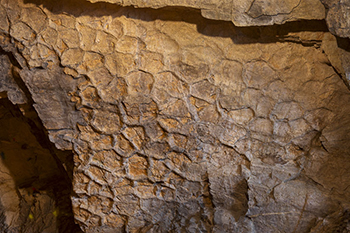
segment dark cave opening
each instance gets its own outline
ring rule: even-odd
[[[0,197],[0,231],[3,232],[68,232],[81,232],[80,228],[74,222],[70,197],[72,192],[71,177],[73,162],[73,156],[71,151],[61,151],[57,149],[50,143],[45,128],[40,128],[30,119],[24,116],[22,113],[24,106],[13,105],[7,97],[0,99],[0,153],[1,157],[0,168],[0,184],[1,188]],[[2,97],[6,96],[6,92],[2,92]]]

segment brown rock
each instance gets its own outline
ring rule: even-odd
[[[326,4],[329,9],[328,10],[326,19],[329,30],[334,34],[341,37],[346,37],[350,38],[350,33],[349,29],[350,27],[349,20],[350,2],[346,0],[347,1],[321,1]]]
[[[276,232],[305,232],[321,230],[346,231],[348,223],[343,223],[349,212],[349,148],[347,144],[350,138],[348,75],[348,40],[331,36],[323,22],[325,9],[320,1],[278,1],[148,1],[125,1],[113,0],[97,3],[86,1],[15,1],[2,0],[0,4],[0,12],[7,16],[0,20],[0,91],[1,103],[7,99],[17,104],[24,117],[38,113],[33,124],[42,124],[56,148],[73,151],[72,166],[58,164],[65,175],[65,167],[72,177],[74,193],[72,197],[74,217],[84,232]],[[10,201],[0,199],[0,229],[8,223],[8,208],[19,205],[16,198]],[[285,24],[276,26],[238,28],[229,23],[205,19],[195,10],[186,8],[200,9],[205,18],[235,22],[239,26]],[[336,6],[347,7],[344,2],[322,1],[328,8],[328,25]],[[15,194],[15,185],[10,182],[3,189]],[[0,119],[12,115],[0,107]],[[0,144],[4,140],[0,132]],[[42,219],[39,211],[36,219]],[[43,204],[48,202],[43,195]],[[36,110],[28,111],[31,106]]]
[[[263,25],[281,24],[287,21],[293,21],[299,19],[324,19],[325,15],[325,10],[322,4],[318,0],[306,1],[299,1],[295,0],[285,1],[274,0],[273,2],[264,0],[252,1],[239,1],[235,2],[225,1],[209,0],[201,2],[191,1],[183,1],[179,0],[165,1],[147,2],[128,0],[129,1],[111,0],[88,0],[93,3],[98,2],[105,2],[112,3],[124,6],[132,6],[146,8],[154,8],[156,9],[168,6],[176,7],[177,6],[200,9],[203,16],[209,19],[232,21],[235,25],[240,26]]]

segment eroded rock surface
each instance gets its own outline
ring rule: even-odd
[[[243,0],[239,1],[231,0],[209,0],[203,1],[185,0],[169,0],[151,1],[129,0],[87,0],[93,3],[100,2],[106,2],[123,6],[133,6],[139,8],[152,8],[157,9],[167,7],[185,7],[197,9],[201,11],[202,16],[209,19],[231,21],[237,26],[257,26],[279,24],[283,24],[290,21],[309,20],[321,20],[326,19],[330,31],[337,36],[350,38],[349,26],[350,0],[288,0],[284,1],[278,0]]]
[[[74,224],[70,197],[71,183],[66,181],[66,173],[60,171],[61,164],[56,162],[51,153],[55,153],[62,158],[68,154],[56,150],[52,150],[45,145],[45,140],[38,135],[38,131],[31,121],[24,117],[18,107],[11,104],[10,100],[2,96],[0,99],[0,154],[1,158],[0,163],[0,232],[9,233],[25,232],[29,233],[46,232],[54,233],[67,232],[72,232],[76,233],[80,232],[78,226]],[[72,157],[71,152],[67,156]]]
[[[106,2],[126,6],[132,6],[146,8],[154,8],[156,9],[166,7],[179,7],[177,6],[199,9],[204,17],[209,19],[231,21],[237,26],[248,26],[265,25],[282,24],[289,21],[304,20],[320,20],[325,18],[325,8],[319,0],[290,0],[286,1],[276,0],[246,0],[242,1],[224,0],[189,1],[179,0],[156,1],[122,0],[87,0],[94,3],[97,2]]]
[[[350,167],[349,156],[350,123],[349,110],[350,91],[346,83],[347,72],[344,66],[348,49],[337,47],[336,38],[330,34],[322,21],[305,22],[260,28],[237,28],[230,23],[203,19],[196,11],[165,9],[156,10],[121,7],[106,3],[89,3],[85,1],[24,1],[2,0],[0,8],[7,16],[0,25],[2,49],[12,54],[18,63],[17,74],[28,90],[40,118],[58,149],[74,151],[73,187],[75,194],[72,198],[75,219],[85,232],[332,232],[349,230]],[[260,0],[248,7],[251,16],[259,18],[265,11],[283,21],[288,15],[280,14]],[[287,12],[304,2],[285,1],[278,11]],[[163,5],[152,1],[144,3],[157,8]],[[304,1],[309,5],[319,1]],[[20,91],[10,85],[7,89]]]
[[[322,0],[322,1],[328,9],[327,18],[327,23],[329,28],[331,32],[341,37],[350,37],[350,24],[349,20],[350,10],[350,1],[348,0],[334,1],[336,0]]]

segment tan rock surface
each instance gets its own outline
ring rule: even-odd
[[[8,16],[1,34],[15,42],[2,44],[19,62],[20,75],[34,102],[34,106],[55,145],[61,150],[74,150],[73,196],[72,200],[75,219],[85,232],[308,232],[326,229],[331,232],[347,230],[350,192],[349,157],[350,122],[349,111],[350,92],[343,80],[347,73],[342,65],[341,52],[334,51],[335,44],[321,21],[307,22],[261,28],[238,28],[229,23],[203,19],[198,13],[184,9],[138,9],[103,3],[94,4],[83,1],[15,1],[1,0],[1,6]],[[274,1],[279,8],[272,8],[264,1],[257,1],[244,7],[245,15],[252,15],[244,23],[256,20],[262,24],[281,23],[290,19],[308,19],[307,14],[300,18],[306,3],[311,5],[314,13],[321,19],[324,15],[318,1]],[[204,17],[220,7],[211,2],[200,2],[205,5]],[[148,1],[138,7],[164,7],[158,1]],[[192,6],[183,2],[171,2],[175,5]],[[137,4],[125,1],[124,5]],[[10,43],[15,49],[6,48]]]
[[[139,8],[152,8],[157,9],[167,7],[182,7],[198,9],[201,11],[202,16],[209,19],[231,21],[237,26],[250,26],[265,25],[282,24],[289,21],[306,20],[320,20],[325,18],[325,8],[319,0],[290,0],[286,1],[278,0],[242,0],[238,1],[228,0],[208,0],[202,1],[186,0],[156,0],[158,1],[150,0],[146,1],[132,0],[87,0],[93,3],[100,2],[105,2],[125,6],[133,6]]]
[[[104,2],[115,4],[122,6],[132,6],[138,8],[152,8],[156,9],[168,7],[180,7],[191,8],[200,10],[203,17],[216,20],[232,21],[237,26],[257,26],[279,24],[283,24],[287,22],[303,20],[321,20],[326,19],[330,32],[337,36],[350,38],[350,26],[349,22],[350,0],[290,0],[286,1],[278,0],[241,0],[237,1],[231,0],[207,0],[203,1],[185,0],[150,0],[146,1],[134,0],[86,0],[93,3]]]

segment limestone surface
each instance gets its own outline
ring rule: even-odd
[[[323,19],[325,13],[323,5],[318,1],[272,1],[277,8],[258,0],[240,8],[231,5],[245,3],[237,0],[218,7],[218,2],[201,1],[199,6],[189,1],[172,1],[166,5],[160,1],[134,1],[112,2],[120,5],[82,1],[18,0],[1,0],[0,9],[7,15],[0,25],[1,48],[16,60],[18,77],[23,83],[23,87],[7,84],[8,96],[25,89],[52,141],[58,149],[74,151],[73,191],[72,201],[75,220],[84,232],[319,232],[345,232],[350,230],[349,216],[350,206],[350,149],[348,145],[350,138],[350,92],[347,81],[346,57],[349,50],[346,46],[340,47],[323,21],[302,21],[279,26],[238,28],[228,22],[204,19],[197,11],[189,10],[185,7],[202,9],[202,15],[210,19],[233,20],[242,16],[241,25],[266,25],[298,19]],[[168,6],[183,6],[183,8],[137,9],[126,5],[157,8]],[[242,10],[243,14],[236,14],[234,10]],[[10,74],[4,76],[11,81]]]
[[[156,9],[168,7],[180,7],[191,8],[200,10],[203,17],[216,20],[232,21],[237,26],[257,26],[278,24],[282,24],[293,21],[306,20],[326,20],[330,31],[337,36],[350,38],[349,25],[350,4],[350,0],[288,0],[225,0],[207,0],[203,1],[187,0],[160,0],[156,1],[152,0],[145,1],[135,0],[86,0],[93,3],[100,2],[105,2],[125,6],[132,6],[138,8],[152,8]]]
[[[341,37],[350,37],[350,23],[349,19],[350,11],[350,1],[348,0],[335,1],[333,0],[322,0],[322,1],[328,9],[327,18],[326,16],[328,26],[331,32]]]
[[[167,7],[182,7],[198,9],[201,11],[202,16],[209,19],[231,21],[237,26],[252,26],[265,25],[282,24],[289,21],[306,20],[320,20],[325,18],[325,8],[319,0],[289,0],[285,1],[279,0],[226,0],[207,0],[203,1],[187,0],[159,0],[155,1],[151,0],[144,1],[136,0],[87,0],[93,3],[98,2],[106,2],[116,4],[123,6],[133,6],[139,8],[155,8],[155,9]]]
[[[76,233],[80,232],[78,226],[74,224],[72,211],[70,200],[70,183],[65,181],[66,172],[61,172],[59,168],[63,164],[57,163],[51,153],[59,152],[46,147],[43,138],[40,138],[36,129],[27,118],[23,116],[18,106],[13,105],[10,100],[3,95],[0,99],[0,192],[0,232],[7,232],[11,233],[24,232],[32,233],[41,232],[60,233],[58,232]],[[22,112],[25,105],[21,104]]]

